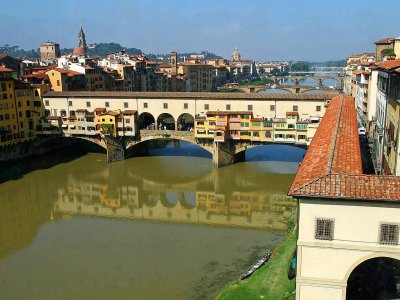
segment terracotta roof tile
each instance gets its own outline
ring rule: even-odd
[[[375,42],[375,44],[391,44],[394,39],[395,38],[386,38]]]
[[[315,134],[310,146],[288,193],[292,197],[319,198],[352,199],[376,201],[400,201],[400,177],[392,176],[368,175],[362,174],[362,167],[356,113],[353,97],[345,95],[338,95],[333,98]]]
[[[2,66],[0,66],[0,72],[13,72],[13,70]]]
[[[84,98],[88,97],[113,98],[145,98],[154,99],[157,101],[161,98],[179,98],[188,99],[192,98],[205,99],[210,99],[249,100],[258,100],[263,101],[267,99],[292,100],[317,100],[317,101],[330,99],[338,93],[305,94],[279,94],[257,93],[229,93],[207,92],[135,92],[113,91],[64,91],[62,92],[48,92],[43,95],[46,97],[52,98],[63,97],[69,97],[73,98],[75,97]]]
[[[124,115],[132,115],[137,114],[137,111],[135,110],[126,110],[121,113]]]
[[[400,59],[397,59],[393,60],[388,60],[381,63],[378,67],[378,68],[388,70],[395,68],[396,68],[400,67]]]

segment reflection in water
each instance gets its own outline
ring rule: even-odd
[[[156,173],[147,171],[154,169],[148,158],[139,158],[109,165],[102,165],[102,169],[98,168],[98,172],[89,176],[77,172],[71,173],[67,180],[66,186],[58,188],[58,196],[54,206],[54,211],[58,213],[75,214],[83,214],[99,216],[178,222],[198,223],[228,226],[235,226],[282,230],[286,230],[286,220],[294,214],[294,208],[291,198],[286,196],[286,186],[293,176],[285,174],[266,174],[255,166],[240,164],[227,168],[218,169],[210,167],[196,170],[190,167],[194,158],[176,157],[171,157],[164,168]],[[111,174],[127,174],[115,181]],[[142,169],[141,165],[145,162],[146,168]],[[137,169],[133,172],[128,169]]]
[[[292,200],[285,195],[304,151],[299,149],[295,154],[285,149],[284,162],[273,162],[275,148],[263,148],[267,161],[261,162],[260,153],[248,151],[249,162],[215,170],[210,159],[202,157],[143,157],[107,164],[103,154],[90,154],[46,169],[29,172],[19,179],[0,183],[0,299],[59,299],[61,294],[67,299],[207,299],[229,281],[235,279],[256,259],[269,250],[273,250],[282,238],[288,222],[295,212]],[[54,157],[47,155],[44,160],[51,161]]]

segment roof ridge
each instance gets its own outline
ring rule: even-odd
[[[335,131],[333,135],[333,140],[331,146],[333,148],[330,154],[330,156],[328,162],[328,173],[326,174],[331,174],[333,163],[335,157],[335,153],[337,140],[338,133],[341,121],[343,108],[344,96],[342,93],[340,100],[341,100],[339,113],[338,116],[338,122],[337,120]]]
[[[325,174],[319,177],[315,178],[314,179],[303,184],[298,187],[292,191],[293,193],[298,191],[314,183],[315,183],[320,180],[324,179],[324,178],[329,176],[333,174],[328,173],[326,174]]]

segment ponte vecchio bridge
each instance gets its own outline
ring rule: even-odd
[[[223,167],[245,159],[244,151],[252,147],[274,143],[290,144],[305,148],[309,144],[328,105],[334,94],[257,94],[227,93],[172,93],[142,92],[50,92],[43,95],[48,123],[44,124],[42,133],[82,139],[95,143],[106,149],[109,162],[125,159],[127,157],[145,154],[147,150],[147,141],[157,139],[172,139],[184,141],[197,145],[212,154],[214,166]],[[105,128],[112,129],[105,132]]]

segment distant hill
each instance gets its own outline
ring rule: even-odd
[[[21,59],[28,58],[38,58],[39,56],[39,49],[33,49],[29,50],[19,49],[19,47],[18,46],[14,46],[10,47],[7,45],[0,47],[0,54],[6,54],[13,57]]]
[[[124,47],[117,43],[95,43],[95,48],[87,49],[87,54],[94,56],[98,56],[105,57],[108,53],[113,52],[121,51],[122,50],[126,50],[130,54],[135,55],[142,54],[142,50],[135,48],[128,48]],[[39,49],[35,49],[29,50],[19,49],[18,45],[10,47],[7,45],[9,47],[0,47],[0,54],[6,54],[13,57],[20,58],[36,58],[40,56]],[[67,54],[72,53],[73,49],[71,48],[62,48],[61,51],[62,54]]]
[[[93,48],[87,49],[87,54],[91,56],[95,56],[106,57],[108,53],[122,51],[122,50],[126,50],[128,54],[137,55],[142,54],[142,50],[135,48],[128,48],[124,47],[117,43],[94,43],[95,47]],[[60,50],[62,54],[66,53],[70,53],[74,50],[71,48],[64,48]]]
[[[188,57],[191,55],[204,55],[204,59],[222,59],[223,57],[208,51],[202,51],[200,53],[198,52],[177,53],[179,57]],[[147,55],[149,59],[157,61],[162,61],[166,62],[169,61],[170,57],[170,53],[166,54],[151,54]]]

